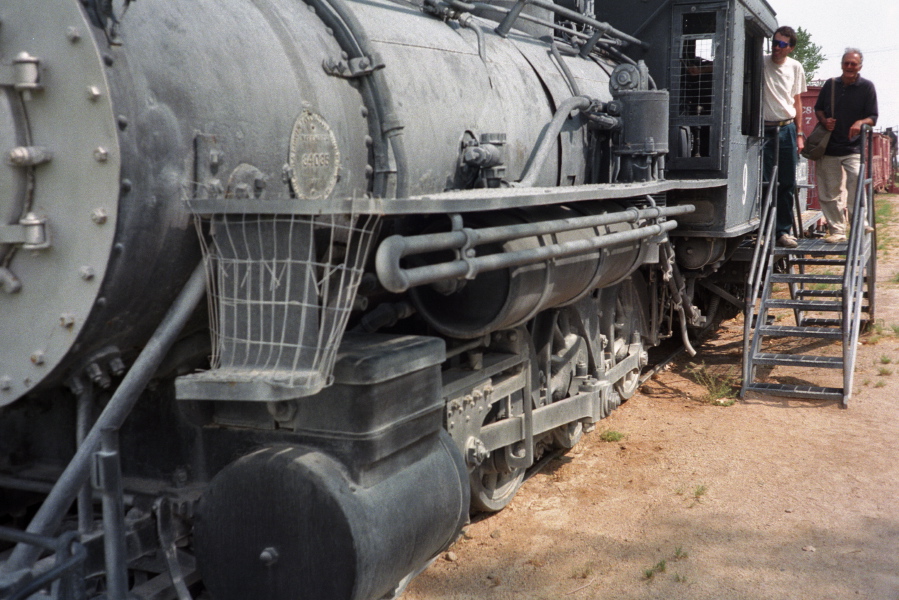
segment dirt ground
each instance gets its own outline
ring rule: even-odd
[[[875,327],[860,340],[852,398],[846,411],[835,402],[788,399],[755,395],[726,407],[703,399],[708,389],[694,382],[689,364],[704,364],[702,372],[739,379],[742,350],[742,317],[731,321],[698,348],[698,357],[682,359],[650,381],[568,453],[528,480],[507,509],[470,525],[461,539],[409,586],[402,600],[554,600],[661,599],[672,600],[899,599],[899,290],[899,196],[878,196],[879,202],[896,208],[880,222]],[[841,387],[840,375],[803,372],[774,372],[770,380]],[[625,434],[619,442],[601,441],[604,430]]]

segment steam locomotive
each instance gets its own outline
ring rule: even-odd
[[[667,338],[683,339],[741,305],[744,272],[737,247],[759,227],[762,45],[777,24],[765,0],[646,0],[642,2],[403,0],[7,0],[0,10],[0,274],[0,598],[373,599],[399,597],[406,583],[453,542],[472,511],[499,511],[511,501],[529,468],[551,449],[566,449],[635,392],[648,350]]]

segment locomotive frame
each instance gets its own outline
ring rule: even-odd
[[[46,11],[17,1],[0,8],[0,138],[10,148],[1,186],[0,275],[3,288],[0,413],[0,597],[111,598],[392,598],[456,538],[471,511],[500,511],[543,452],[570,447],[636,391],[649,348],[677,336],[690,348],[690,334],[741,308],[745,269],[737,248],[757,230],[761,191],[761,65],[763,40],[775,29],[774,11],[762,0],[655,0],[639,8],[542,1],[495,3],[327,0],[208,3],[48,0]]]

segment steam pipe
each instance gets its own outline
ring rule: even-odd
[[[550,155],[554,143],[570,113],[578,109],[583,110],[589,107],[593,102],[590,98],[583,96],[574,96],[563,101],[557,110],[550,123],[544,131],[536,149],[533,159],[519,182],[513,185],[517,187],[533,187],[541,169]]]
[[[607,225],[636,222],[643,219],[655,219],[692,213],[696,208],[692,205],[679,205],[670,207],[655,207],[640,209],[632,207],[622,211],[579,217],[514,225],[507,225],[478,229],[464,228],[448,232],[406,237],[398,235],[391,236],[384,240],[378,250],[378,256],[392,257],[398,260],[409,255],[447,250],[459,250],[484,244],[502,242],[520,238],[543,235]]]
[[[28,526],[26,532],[41,535],[51,535],[58,527],[82,486],[88,479],[93,454],[99,449],[102,430],[110,428],[119,429],[133,408],[142,392],[195,309],[205,294],[205,265],[201,262],[196,268],[185,286],[119,386],[111,399],[97,420]],[[31,568],[41,552],[40,547],[19,543],[3,568],[9,571]]]
[[[486,44],[483,30],[480,26],[474,19],[472,14],[466,12],[459,16],[458,21],[463,27],[470,29],[475,32],[478,44],[478,50],[479,56],[483,63],[487,63],[486,52]]]
[[[642,41],[613,27],[606,22],[602,22],[545,0],[529,0],[530,3],[538,7],[552,11],[559,15],[566,17],[576,22],[580,21],[599,30],[612,37],[620,39],[629,43],[638,45],[644,49],[648,49],[650,47],[648,43]]]
[[[532,264],[564,257],[583,254],[602,248],[636,241],[659,235],[677,227],[677,221],[667,221],[660,224],[642,227],[636,229],[530,249],[456,260],[449,262],[408,269],[403,269],[397,260],[391,264],[387,253],[382,254],[383,243],[376,258],[376,266],[380,280],[386,289],[392,292],[399,293],[413,287],[448,279],[474,278],[480,273],[512,267]]]
[[[377,115],[380,128],[377,136],[373,136],[373,146],[378,147],[378,154],[383,160],[387,152],[387,146],[382,136],[388,137],[396,166],[396,198],[404,198],[408,196],[408,161],[402,134],[403,127],[395,113],[389,86],[381,70],[376,70],[366,79],[371,82],[370,88],[372,105],[369,112]],[[341,48],[354,58],[373,56],[370,40],[356,17],[346,6],[342,0],[305,0],[317,10],[322,21],[333,30]],[[386,173],[388,167],[386,161],[376,165],[376,173]],[[382,182],[375,191],[377,195],[384,195],[387,186]]]
[[[579,88],[569,68],[563,60],[561,54],[555,41],[551,39],[550,44],[551,52],[559,66],[570,86],[574,96],[581,96]]]
[[[460,8],[471,11],[476,7],[483,8],[502,13],[506,13],[506,16],[496,30],[500,36],[505,37],[511,29],[515,20],[519,17],[535,22],[535,18],[520,14],[526,4],[530,4],[547,10],[581,24],[587,25],[612,37],[629,43],[638,45],[644,49],[648,49],[650,45],[603,22],[545,0],[520,0],[510,9],[506,9],[479,2],[469,3],[458,0],[450,0],[449,4],[455,8]],[[553,28],[562,29],[559,25]]]

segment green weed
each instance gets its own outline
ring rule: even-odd
[[[701,502],[702,497],[708,492],[707,486],[703,485],[697,485],[694,489],[693,494],[694,501]]]
[[[620,441],[625,438],[625,434],[614,430],[607,430],[602,432],[599,436],[600,440],[607,442],[616,442]]]
[[[666,561],[663,559],[656,564],[652,567],[648,569],[644,569],[643,574],[645,579],[649,580],[653,578],[656,573],[662,573],[666,571]]]
[[[697,400],[720,406],[732,406],[735,402],[740,382],[731,367],[723,374],[712,373],[704,363],[690,363],[687,368],[687,372],[691,375],[694,381],[706,389],[706,393]]]

